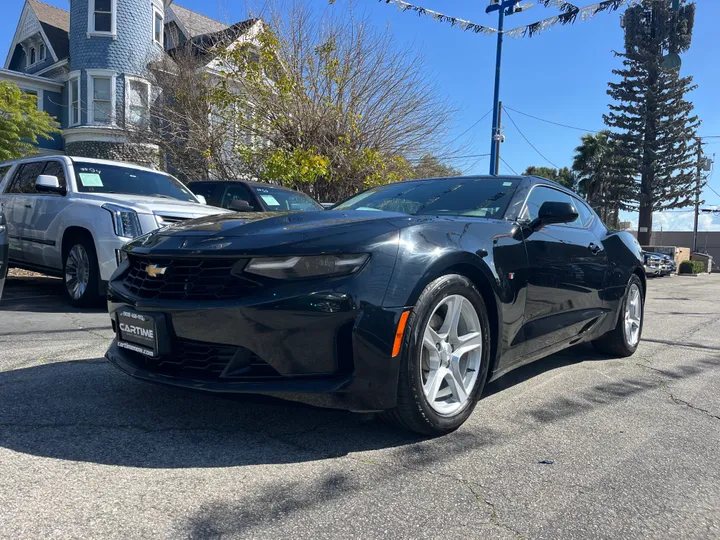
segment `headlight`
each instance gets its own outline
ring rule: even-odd
[[[328,277],[352,274],[360,269],[369,258],[369,254],[350,254],[344,255],[293,256],[281,257],[253,258],[244,269],[245,272],[278,279],[299,279],[317,277]]]
[[[110,212],[113,218],[113,223],[115,234],[120,237],[133,238],[141,235],[142,233],[137,213],[132,209],[113,204],[106,204],[101,207]]]

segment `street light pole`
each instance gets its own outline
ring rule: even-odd
[[[695,197],[694,220],[692,247],[691,253],[695,253],[697,250],[698,222],[699,218],[700,194],[701,190],[702,162],[702,142],[700,138],[696,138],[697,146],[697,169],[696,173],[697,175],[696,182]]]
[[[498,11],[498,32],[496,54],[496,63],[494,87],[493,108],[493,112],[489,174],[493,175],[497,174],[499,162],[497,148],[498,142],[500,137],[499,112],[499,100],[501,73],[502,49],[503,45],[505,8],[510,5],[517,3],[517,1],[511,0],[505,0],[498,4],[491,4],[486,10],[487,13],[496,10]]]

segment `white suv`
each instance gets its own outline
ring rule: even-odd
[[[222,209],[207,206],[180,182],[168,174],[133,165],[116,162],[64,156],[47,156],[29,158],[0,164],[0,202],[7,222],[10,267],[17,267],[63,277],[67,294],[74,305],[89,305],[97,301],[120,260],[122,246],[133,238],[163,226],[183,220],[228,212]]]

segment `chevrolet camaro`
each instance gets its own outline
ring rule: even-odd
[[[125,259],[109,283],[109,310],[116,336],[107,353],[108,361],[138,379],[193,389],[222,393],[325,394],[325,402],[354,411],[375,411],[394,424],[424,434],[442,434],[458,428],[471,414],[487,383],[516,368],[582,342],[592,342],[598,350],[620,358],[634,354],[641,337],[646,283],[640,246],[630,234],[608,229],[590,207],[572,192],[543,178],[487,176],[407,181],[369,189],[323,212],[226,214],[175,224],[138,238],[125,247]]]

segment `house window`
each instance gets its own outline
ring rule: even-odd
[[[112,91],[111,87],[112,79],[108,77],[93,77],[93,121],[97,123],[110,123],[111,119],[112,105],[111,97]]]
[[[164,44],[164,17],[161,11],[154,7],[153,10],[153,39],[156,44],[163,46]]]
[[[43,61],[46,59],[46,48],[44,44],[41,44],[40,47],[40,60]]]
[[[145,126],[149,123],[150,103],[150,84],[144,80],[127,77],[126,80],[126,121],[131,124],[138,126]]]
[[[88,79],[87,84],[88,106],[88,123],[93,124],[115,124],[115,111],[116,73],[112,71],[92,69],[94,70],[87,70]]]
[[[36,62],[37,61],[36,56],[36,51],[35,47],[32,47],[30,48],[29,65],[34,65]]]
[[[80,100],[80,81],[79,76],[70,77],[68,84],[69,126],[74,126],[79,124],[81,119]]]
[[[117,0],[89,0],[88,6],[89,10],[89,34],[112,35],[116,35],[116,14],[117,10],[116,5]]]

